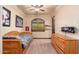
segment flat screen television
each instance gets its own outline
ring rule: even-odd
[[[61,31],[63,32],[74,33],[75,33],[75,27],[61,27]]]

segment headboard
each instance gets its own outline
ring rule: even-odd
[[[6,33],[8,34],[4,34],[4,36],[16,36],[20,33],[17,31],[12,31],[10,32]]]
[[[32,32],[21,32],[20,34],[24,35],[28,34],[32,35]]]

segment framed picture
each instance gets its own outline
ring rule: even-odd
[[[15,26],[17,27],[21,27],[22,29],[23,25],[23,20],[20,16],[16,15],[16,22]]]
[[[5,26],[9,27],[10,25],[11,15],[11,11],[10,11],[4,7],[3,6],[2,13],[2,25]]]
[[[25,31],[29,31],[29,26],[26,26]]]

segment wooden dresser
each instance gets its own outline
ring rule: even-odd
[[[58,53],[71,54],[77,54],[78,53],[77,46],[77,42],[79,41],[70,37],[67,37],[63,35],[59,34],[53,34],[52,37],[51,42],[53,46],[54,48],[55,46],[55,48]]]
[[[3,54],[21,54],[22,52],[22,48],[21,41],[18,39],[3,39]]]

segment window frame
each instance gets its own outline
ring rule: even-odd
[[[45,21],[43,19],[39,18],[36,18],[31,21],[31,31],[36,32],[44,32],[45,30]],[[44,30],[34,30],[32,29],[33,27],[33,23],[42,23],[44,26]],[[42,22],[37,22],[39,20]],[[36,22],[33,22],[34,21]]]

